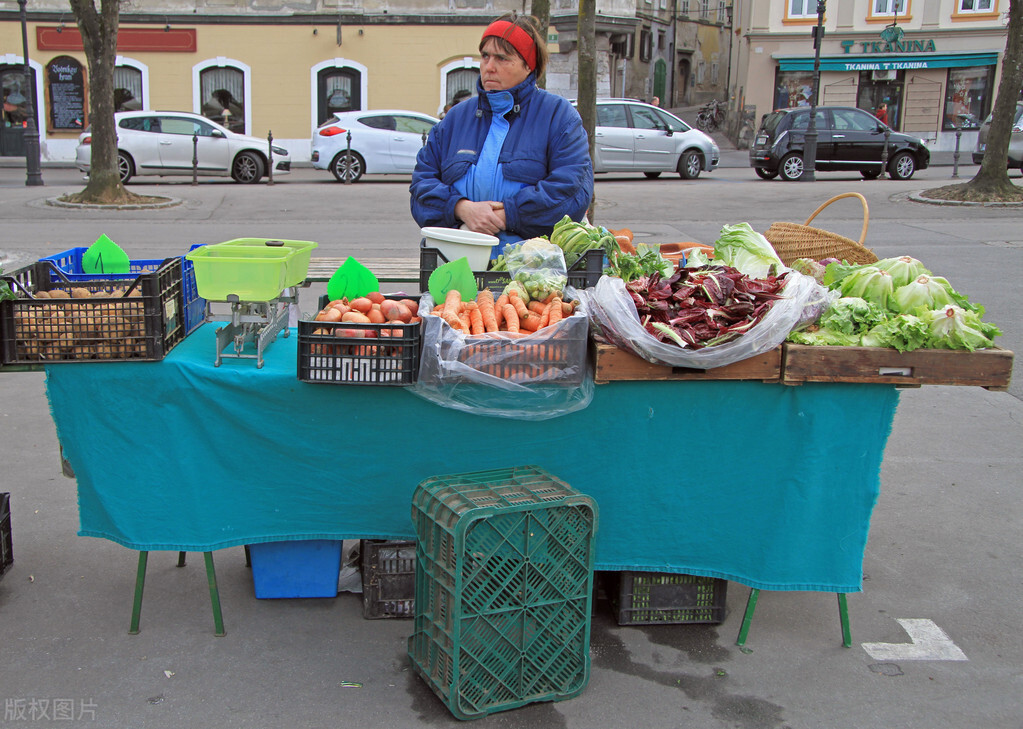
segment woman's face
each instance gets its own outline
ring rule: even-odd
[[[481,53],[480,73],[482,87],[488,91],[509,89],[517,85],[526,79],[530,73],[530,69],[520,55],[514,51],[506,54],[498,45],[497,39],[490,37],[484,43]]]

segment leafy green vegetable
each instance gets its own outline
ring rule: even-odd
[[[819,321],[821,327],[855,336],[886,319],[886,312],[876,304],[857,297],[842,297],[834,301],[822,314]]]
[[[792,332],[788,335],[787,340],[792,343],[819,346],[853,346],[859,344],[859,337],[830,329],[813,327],[803,330]]]
[[[948,304],[954,303],[948,292],[948,288],[941,283],[938,278],[926,275],[920,275],[911,282],[896,289],[892,299],[892,308],[896,311],[903,313],[912,313],[918,309],[927,310],[937,309]]]
[[[0,301],[9,300],[14,300],[17,298],[6,281],[0,279]],[[0,267],[0,274],[4,273],[2,267]]]
[[[929,339],[928,327],[919,317],[908,314],[900,314],[884,320],[862,335],[860,342],[860,346],[877,347],[889,347],[894,348],[901,352],[911,351],[926,346]]]
[[[884,309],[888,309],[890,300],[894,292],[893,280],[890,274],[874,266],[864,266],[842,278],[838,288],[842,296],[849,297],[857,297],[876,304]]]
[[[928,327],[930,337],[927,345],[936,348],[961,349],[972,350],[994,346],[993,338],[1002,332],[994,325],[981,321],[980,316],[975,312],[951,304],[942,308],[922,313],[920,317]]]
[[[637,254],[627,254],[619,250],[613,251],[609,258],[609,266],[605,268],[604,273],[610,276],[620,277],[625,283],[657,273],[664,277],[669,277],[675,270],[675,263],[661,255],[659,249],[645,244],[637,244],[636,248]]]
[[[778,272],[785,266],[767,239],[761,234],[757,232],[747,223],[723,226],[714,246],[715,262],[728,265],[753,278],[762,279]]]
[[[921,275],[930,275],[931,273],[920,261],[910,256],[902,256],[900,257],[883,259],[874,264],[878,268],[889,273],[892,277],[896,289],[909,283]]]

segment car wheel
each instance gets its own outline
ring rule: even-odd
[[[661,172],[644,172],[644,174],[647,178],[652,179],[656,179],[661,176]]]
[[[799,179],[802,175],[804,169],[803,160],[800,154],[793,152],[783,157],[779,165],[779,173],[782,179],[788,181],[794,181]]]
[[[694,150],[687,150],[680,158],[678,165],[678,173],[682,179],[694,179],[698,178],[702,169],[702,162],[701,155]]]
[[[262,160],[256,153],[250,151],[246,151],[241,153],[236,157],[232,166],[232,178],[237,182],[245,184],[251,184],[259,182],[264,173],[264,164]]]
[[[775,178],[779,174],[777,170],[768,170],[764,168],[759,167],[755,167],[754,170],[758,177],[765,180],[770,180]]]
[[[892,178],[900,180],[907,180],[911,178],[915,172],[915,160],[912,154],[908,152],[901,152],[894,157],[889,165],[889,172]]]
[[[353,183],[358,181],[362,176],[365,170],[365,164],[363,159],[357,152],[351,152],[349,157],[348,151],[341,151],[332,161],[330,167],[331,171],[338,182],[343,182],[347,179]]]
[[[133,160],[128,153],[119,150],[118,155],[118,170],[121,184],[125,184],[131,179],[135,172]]]
[[[860,171],[863,178],[867,180],[873,180],[879,177],[882,171],[878,169],[864,169]]]

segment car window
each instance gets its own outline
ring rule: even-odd
[[[761,123],[761,133],[773,134],[787,114],[777,112],[766,114]]]
[[[620,104],[603,104],[597,106],[597,126],[626,128],[629,126],[627,116],[624,105]]]
[[[792,113],[792,121],[790,129],[797,131],[804,131],[808,128],[809,120],[809,111],[801,111]],[[818,109],[816,113],[816,122],[815,126],[819,129],[826,129],[826,122],[823,110]]]
[[[419,134],[428,133],[434,125],[431,121],[416,117],[399,115],[394,117],[397,131]]]
[[[118,126],[122,128],[138,131],[159,133],[161,130],[160,120],[154,117],[145,116],[141,117],[131,117],[120,119]]]
[[[656,111],[651,108],[633,105],[631,106],[632,118],[632,127],[639,129],[661,129],[665,128],[665,124],[659,117]]]
[[[848,109],[833,109],[832,114],[834,121],[834,130],[863,131],[876,131],[879,121],[876,117],[860,110]]]
[[[214,129],[212,125],[201,121],[178,117],[162,117],[161,121],[162,133],[175,134],[192,136],[207,137],[211,136]]]
[[[661,124],[672,132],[682,132],[687,131],[691,128],[680,120],[673,116],[661,110],[652,110],[660,121]]]
[[[359,118],[359,122],[366,126],[376,129],[388,131],[394,131],[397,127],[396,122],[394,117],[390,115],[377,115],[373,116],[366,116]]]

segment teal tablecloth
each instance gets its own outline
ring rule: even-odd
[[[214,324],[194,332],[162,362],[52,365],[47,368],[47,392],[60,441],[78,479],[81,535],[106,538],[133,549],[205,551],[245,544],[290,539],[414,538],[409,504],[414,487],[426,477],[524,464],[539,465],[596,499],[600,509],[596,569],[679,572],[720,577],[764,589],[851,592],[861,590],[862,560],[872,511],[878,495],[883,452],[898,401],[897,389],[888,385],[808,384],[793,387],[755,382],[623,382],[599,385],[589,408],[560,418],[536,422],[480,417],[438,407],[400,388],[305,384],[296,379],[296,332],[271,344],[262,370],[251,360],[228,359],[215,368]]]

